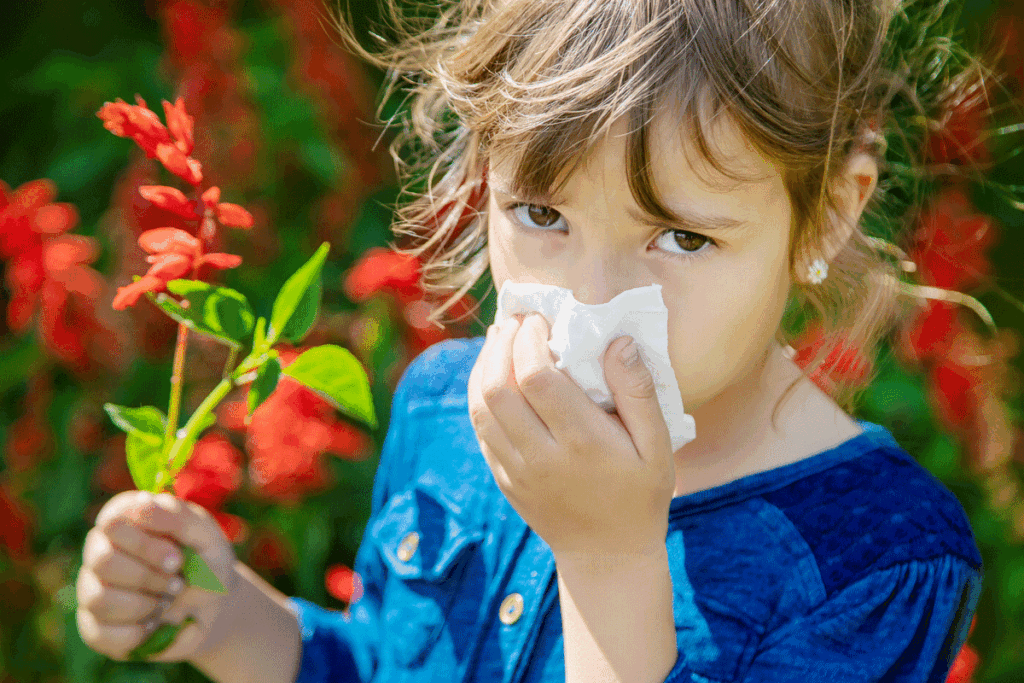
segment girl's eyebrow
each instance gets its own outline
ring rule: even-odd
[[[627,212],[633,220],[648,226],[661,228],[678,229],[686,231],[732,231],[744,229],[747,224],[743,221],[726,216],[710,215],[704,215],[676,209],[670,209],[676,219],[663,219],[636,212],[631,208],[627,208]]]

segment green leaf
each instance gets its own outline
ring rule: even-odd
[[[187,300],[189,304],[187,309],[165,293],[146,295],[172,318],[198,333],[209,336],[236,349],[241,347],[243,341],[251,331],[255,319],[248,301],[241,293],[229,288],[194,280],[180,279],[167,282],[168,291]]]
[[[203,558],[193,549],[187,546],[182,546],[184,560],[182,570],[182,574],[187,584],[213,592],[226,593],[226,589],[210,568]]]
[[[322,295],[322,285],[318,274],[317,278],[309,289],[307,289],[294,313],[282,331],[281,336],[295,344],[299,344],[312,327],[318,317]]]
[[[257,352],[266,345],[266,328],[267,320],[263,317],[259,317],[256,323],[253,340],[253,350]]]
[[[266,400],[276,387],[282,370],[280,362],[277,358],[269,358],[259,369],[256,377],[251,386],[247,396],[248,415],[251,416],[255,410]]]
[[[294,342],[301,341],[315,320],[319,310],[320,298],[319,280],[321,271],[329,249],[329,243],[324,242],[314,255],[289,278],[282,287],[273,305],[267,336],[267,346],[273,346],[282,336]]]
[[[144,406],[135,408],[122,406],[111,403],[105,403],[104,408],[115,425],[130,435],[133,432],[137,431],[156,437],[162,443],[166,426],[166,418],[160,410],[152,406]]]
[[[346,349],[333,345],[323,345],[309,349],[303,353],[283,371],[285,375],[291,377],[331,402],[341,411],[363,422],[376,429],[377,425],[368,378],[359,361]]]
[[[163,458],[162,440],[140,430],[133,430],[128,433],[126,444],[126,452],[128,468],[135,484],[139,490],[156,491],[160,482],[157,481],[157,475],[160,470]]]
[[[128,659],[134,661],[144,660],[163,651],[173,644],[179,632],[197,620],[193,616],[187,616],[181,624],[172,624],[166,623],[157,628],[148,638],[129,652]]]

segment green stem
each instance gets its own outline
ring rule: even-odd
[[[187,463],[187,458],[176,468],[171,467],[187,444],[193,444],[198,434],[199,428],[204,420],[228,393],[233,387],[233,382],[230,377],[222,380],[211,392],[194,412],[173,443],[157,481],[161,482],[159,492],[166,489],[165,483],[172,483],[178,472]]]
[[[173,368],[171,380],[171,388],[164,442],[165,448],[171,443],[176,432],[180,409],[182,389],[182,377],[189,329],[183,324],[179,324],[177,341],[173,363]]]
[[[229,356],[222,372],[222,378],[227,380],[230,376],[231,370],[237,357],[238,349],[234,347],[230,348]]]

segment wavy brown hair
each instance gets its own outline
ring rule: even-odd
[[[985,94],[984,82],[993,73],[949,38],[947,2],[862,0],[446,0],[430,7],[384,0],[387,37],[373,53],[361,46],[344,12],[330,17],[345,46],[388,73],[383,100],[404,91],[406,102],[390,123],[400,128],[390,148],[404,186],[393,231],[408,245],[391,247],[422,262],[422,285],[428,297],[451,294],[432,309],[432,323],[471,289],[488,268],[486,162],[495,152],[513,161],[512,191],[523,196],[554,195],[616,120],[630,122],[626,148],[630,189],[641,210],[661,219],[672,215],[658,197],[650,172],[650,129],[654,112],[669,102],[689,129],[700,157],[727,178],[745,179],[717,157],[707,124],[725,111],[755,148],[779,164],[793,209],[789,254],[790,275],[802,274],[840,221],[838,180],[852,151],[869,150],[879,163],[880,181],[864,213],[878,236],[859,225],[829,265],[829,276],[820,286],[795,283],[777,339],[785,348],[794,336],[793,321],[820,318],[825,341],[803,372],[809,377],[842,347],[861,349],[869,359],[905,309],[899,261],[907,256],[890,241],[902,234],[914,184],[886,165],[886,147],[896,142],[907,155],[918,157],[922,139],[907,135],[896,115],[936,123],[954,103]],[[852,413],[856,395],[872,378],[853,386],[837,381],[830,395],[845,410]],[[904,50],[909,30],[922,37],[912,50]]]

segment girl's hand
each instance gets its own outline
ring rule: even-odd
[[[146,639],[160,623],[179,624],[190,614],[197,620],[180,631],[171,646],[147,661],[172,662],[186,660],[224,634],[223,620],[219,620],[234,597],[233,588],[236,579],[234,550],[214,518],[203,507],[176,498],[169,493],[154,494],[147,491],[126,491],[116,495],[99,510],[94,527],[87,534],[83,550],[83,563],[77,578],[77,625],[82,639],[90,648],[112,659],[125,661],[130,651]],[[227,590],[226,595],[184,585],[179,572],[182,565],[182,544],[198,552]],[[176,558],[174,564],[164,565],[169,556]]]
[[[625,343],[616,339],[605,352],[605,375],[619,414],[607,414],[566,374],[554,367],[555,360],[547,346],[549,327],[541,314],[507,320],[501,329],[491,330],[468,380],[469,413],[483,454],[502,493],[533,530],[548,543],[556,557],[645,555],[664,549],[670,504],[675,486],[675,468],[668,429],[660,409],[652,376],[642,361],[629,368],[618,357]]]

